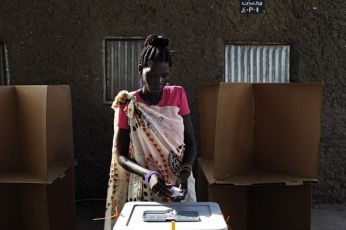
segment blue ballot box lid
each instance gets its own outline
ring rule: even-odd
[[[147,202],[127,202],[125,205],[113,229],[114,230],[130,229],[165,230],[163,229],[172,230],[223,230],[228,229],[218,204],[211,202],[180,203],[169,203]]]

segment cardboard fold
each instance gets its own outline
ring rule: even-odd
[[[204,85],[199,87],[200,125],[202,158],[213,162],[214,177],[217,181],[238,174],[238,182],[240,177],[246,177],[247,173],[251,177],[250,182],[255,180],[252,174],[268,173],[275,176],[269,183],[279,180],[280,176],[286,179],[281,181],[290,184],[300,184],[304,181],[316,181],[318,174],[318,169],[321,111],[321,94],[322,88],[320,84],[262,84],[240,83],[234,84],[222,83],[211,85]],[[265,178],[270,179],[270,177],[266,176],[259,179],[259,183],[267,183]],[[293,180],[285,180],[291,178]]]
[[[214,163],[213,161],[210,161],[199,158],[198,163],[204,174],[206,178],[209,185],[214,184],[223,184],[236,185],[238,186],[243,185],[245,186],[250,185],[273,184],[297,185],[301,185],[307,182],[317,182],[317,180],[312,178],[303,177],[297,176],[293,174],[283,173],[279,173],[261,170],[251,169],[244,171],[238,172],[231,175],[225,176],[224,178],[216,179],[215,176],[213,167]]]
[[[0,173],[5,170],[14,169],[18,169],[21,167],[19,163],[18,145],[17,134],[17,125],[16,95],[16,91],[14,87],[0,86],[0,148]]]
[[[0,86],[0,202],[0,229],[42,230],[75,229],[74,187],[74,169],[75,163],[73,159],[72,118],[69,86],[39,86]]]
[[[202,85],[198,86],[198,92],[204,92],[199,94],[199,100],[204,102],[199,104],[199,112],[200,128],[201,146],[202,156],[206,159],[211,160],[214,158],[213,154],[215,151],[214,140],[216,129],[216,120],[218,101],[218,85],[208,84],[210,85]]]
[[[48,163],[47,174],[47,178],[44,178],[21,171],[14,171],[16,170],[8,171],[3,171],[0,175],[0,183],[10,183],[31,184],[29,183],[38,184],[52,184],[56,179],[61,178],[65,176],[65,171],[69,168],[75,165],[75,161],[64,161],[60,162],[53,162],[49,164]]]
[[[216,118],[215,141],[214,164],[218,166],[214,168],[214,173],[216,178],[220,178],[240,170],[245,170],[253,167],[253,116],[253,92],[251,84],[220,84],[218,93],[219,93],[217,105]]]
[[[312,182],[317,182],[319,152],[322,88],[320,84],[222,84],[200,86],[198,90],[200,111],[200,126],[202,154],[198,162],[198,180],[197,194],[198,200],[219,202],[222,211],[226,217],[230,216],[230,225],[234,230],[265,229],[310,229],[311,205],[311,194]]]
[[[197,201],[210,201],[218,203],[225,218],[230,217],[228,224],[233,230],[264,229],[302,229],[309,230],[311,223],[311,194],[312,184],[308,182],[300,185],[290,185],[275,183],[239,185],[228,183],[218,183],[218,181],[210,183],[212,169],[203,167],[203,162],[199,161],[198,168]]]
[[[26,85],[22,86],[4,86],[0,87],[0,136],[1,140],[0,149],[0,181],[5,181],[8,174],[10,178],[7,181],[16,181],[27,180],[34,183],[40,183],[43,181],[49,181],[48,168],[50,163],[65,161],[73,161],[72,113],[69,86],[57,85],[58,86],[46,85],[41,85],[31,86]]]
[[[26,183],[20,184],[16,184],[0,183],[0,225],[1,229],[12,229],[35,230],[55,230],[62,229],[71,230],[75,229],[75,215],[74,192],[74,167],[71,167],[63,172],[65,176],[57,179],[51,184],[30,184]]]
[[[46,119],[46,124],[47,128],[46,133],[47,140],[46,138],[47,152],[47,163],[56,162],[68,160],[73,160],[73,144],[72,121],[72,108],[70,96],[71,95],[69,86],[58,85],[56,86],[48,86],[47,90]]]
[[[17,115],[18,133],[20,136],[18,137],[19,147],[20,162],[22,166],[22,169],[30,174],[39,176],[45,178],[47,172],[47,168],[46,164],[47,160],[46,142],[46,120],[45,111],[47,87],[43,86],[17,86],[16,89],[16,95]]]

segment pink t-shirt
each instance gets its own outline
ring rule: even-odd
[[[183,87],[179,86],[166,86],[163,88],[163,92],[162,97],[160,101],[157,105],[149,105],[147,106],[153,107],[157,106],[161,107],[170,106],[175,106],[179,108],[179,110],[178,114],[182,116],[189,115],[190,111],[185,91]],[[125,112],[123,107],[120,107],[118,111],[119,111],[118,118],[118,123],[116,124],[119,128],[128,129],[129,129],[128,120]],[[141,90],[137,90],[130,93],[135,96],[137,101],[141,102],[146,104],[140,96],[139,92]]]

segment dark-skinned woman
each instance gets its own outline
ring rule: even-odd
[[[189,115],[190,111],[184,89],[179,86],[168,86],[169,71],[172,64],[170,52],[168,48],[169,40],[156,35],[149,35],[145,41],[143,49],[140,54],[139,69],[141,88],[133,92],[121,91],[114,100],[112,107],[115,111],[114,126],[113,154],[107,199],[106,217],[112,215],[116,212],[116,208],[120,209],[126,201],[155,201],[164,202],[172,196],[172,186],[180,188],[183,193],[182,201],[191,202],[196,201],[195,188],[195,181],[192,174],[192,166],[196,157],[196,147],[192,123]],[[106,221],[105,230],[110,225],[110,221]]]

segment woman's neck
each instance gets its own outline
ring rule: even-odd
[[[150,92],[144,88],[143,87],[140,91],[140,95],[143,100],[148,104],[151,105],[155,105],[159,103],[162,97],[162,93],[163,91],[156,93]]]

